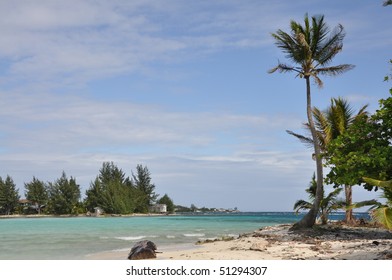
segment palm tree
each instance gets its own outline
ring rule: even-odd
[[[350,105],[347,100],[340,98],[331,98],[331,104],[324,112],[315,107],[313,109],[313,115],[315,122],[317,137],[321,151],[322,152],[326,152],[329,143],[344,133],[350,126],[363,117],[367,117],[368,115],[367,109],[368,105],[363,106],[355,115],[353,109]],[[348,185],[345,185],[345,194],[346,200],[345,205],[350,206],[352,203],[352,186]],[[309,137],[297,134],[291,131],[286,131],[290,134],[296,137],[306,144],[313,144],[313,140]],[[347,207],[345,218],[346,223],[350,224],[354,222],[352,207]],[[305,126],[309,131],[310,129],[308,122]]]
[[[364,181],[376,186],[380,187],[383,191],[383,197],[387,200],[386,204],[378,203],[380,202],[374,203],[375,207],[375,208],[371,213],[372,218],[383,225],[384,226],[389,229],[392,230],[392,180],[386,181],[382,181],[364,177]]]
[[[323,83],[319,76],[324,75],[334,76],[345,72],[353,68],[353,65],[347,64],[343,64],[335,66],[329,66],[333,58],[342,50],[345,33],[342,25],[339,25],[331,31],[324,21],[324,16],[313,16],[310,20],[306,13],[304,20],[304,26],[292,20],[290,26],[292,32],[286,33],[280,29],[272,35],[278,48],[279,48],[285,53],[287,58],[292,61],[295,65],[280,63],[268,72],[271,73],[278,71],[282,73],[291,72],[296,73],[298,77],[305,79],[306,85],[307,109],[307,117],[313,141],[318,139],[312,114],[310,78],[312,78],[321,89]],[[323,175],[320,146],[317,140],[313,142],[316,161],[317,179],[317,187],[316,194],[313,206],[307,214],[291,228],[295,229],[313,226],[316,220],[320,204],[323,194]]]
[[[319,210],[320,214],[320,217],[322,224],[327,224],[328,216],[331,211],[336,210],[343,207],[342,203],[337,199],[337,195],[338,196],[342,190],[342,188],[337,188],[325,197],[323,192],[323,197],[321,201]],[[302,200],[297,200],[295,203],[293,208],[297,214],[301,210],[308,210],[312,208],[313,204],[311,201],[314,201],[317,187],[317,184],[314,173],[312,179],[306,192],[309,193],[309,201]]]

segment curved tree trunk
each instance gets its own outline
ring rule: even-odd
[[[352,203],[352,186],[348,185],[345,185],[345,192],[346,202],[346,206],[350,206]],[[354,222],[353,211],[350,207],[349,209],[346,209],[345,216],[345,222],[348,224],[353,224]]]
[[[310,77],[305,75],[307,94],[307,113],[308,121],[310,128],[314,145],[315,158],[316,162],[316,172],[317,186],[315,198],[313,205],[309,212],[298,222],[290,229],[294,230],[304,228],[310,228],[315,224],[317,216],[319,212],[320,203],[323,197],[323,171],[320,146],[317,138],[315,126],[313,119],[312,110],[311,100],[310,83]]]

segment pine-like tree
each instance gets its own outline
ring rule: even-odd
[[[18,191],[14,182],[12,178],[8,175],[4,181],[0,176],[0,211],[2,214],[9,215],[13,212],[18,205],[18,204],[20,197]]]

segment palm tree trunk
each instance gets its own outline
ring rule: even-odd
[[[348,185],[345,185],[345,189],[346,205],[347,207],[351,205],[352,203],[352,186]],[[348,224],[353,224],[354,222],[353,211],[351,208],[347,208],[345,214],[345,222]]]
[[[310,210],[300,221],[293,225],[291,229],[294,230],[304,228],[310,228],[315,224],[317,216],[319,212],[320,203],[323,197],[323,169],[322,164],[321,153],[318,139],[317,138],[315,126],[313,119],[312,110],[311,100],[310,81],[310,77],[305,75],[307,94],[307,115],[313,141],[314,145],[315,158],[316,162],[316,168],[317,186],[315,198],[312,208]]]

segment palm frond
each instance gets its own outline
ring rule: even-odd
[[[318,87],[318,88],[322,88],[324,84],[323,85],[323,81],[319,78],[318,74],[317,76],[318,73],[314,71],[310,73],[310,77],[311,75],[312,77],[313,78],[315,82]]]
[[[363,179],[366,183],[383,188],[392,188],[392,180],[387,181],[383,181],[370,178],[366,177],[363,177]]]
[[[295,137],[301,141],[303,143],[308,146],[313,147],[314,143],[312,138],[308,137],[301,135],[289,130],[286,130],[287,133]]]
[[[343,26],[339,24],[338,26],[334,28],[330,33],[328,29],[324,29],[324,36],[323,40],[320,40],[318,47],[316,50],[314,58],[320,66],[328,65],[337,54],[342,50],[343,46],[343,41],[345,34]],[[327,33],[329,33],[329,38],[326,38]]]
[[[392,229],[392,208],[388,207],[383,207],[373,210],[371,213],[372,218],[378,222],[383,225],[388,229]]]
[[[354,203],[350,205],[346,205],[347,209],[355,209],[368,206],[378,207],[382,205],[381,203],[374,199],[370,200],[367,200],[359,202]]]
[[[300,70],[296,67],[291,66],[286,64],[280,63],[277,66],[269,70],[268,73],[273,73],[277,71],[281,73],[291,72],[293,71],[299,73],[300,73]]]
[[[354,68],[356,66],[349,64],[343,64],[335,66],[318,68],[314,70],[317,74],[319,74],[331,76],[335,76],[341,74],[350,70]]]
[[[271,34],[275,40],[275,45],[279,48],[285,53],[287,58],[288,58],[296,63],[299,63],[303,58],[301,50],[301,47],[297,40],[296,35],[296,30],[292,30],[292,35],[285,32],[279,29],[276,33]]]
[[[311,205],[313,204],[304,200],[297,200],[294,205],[293,207],[293,211],[294,209],[297,214],[300,210],[304,210],[311,209],[313,205]]]
[[[365,116],[369,115],[369,111],[368,113],[367,108],[369,105],[367,104],[365,105],[359,110],[358,114],[354,117],[354,122],[357,119],[362,117]]]
[[[342,188],[338,188],[329,193],[327,197],[324,199],[328,200],[331,200],[335,198],[340,194],[343,189]]]

